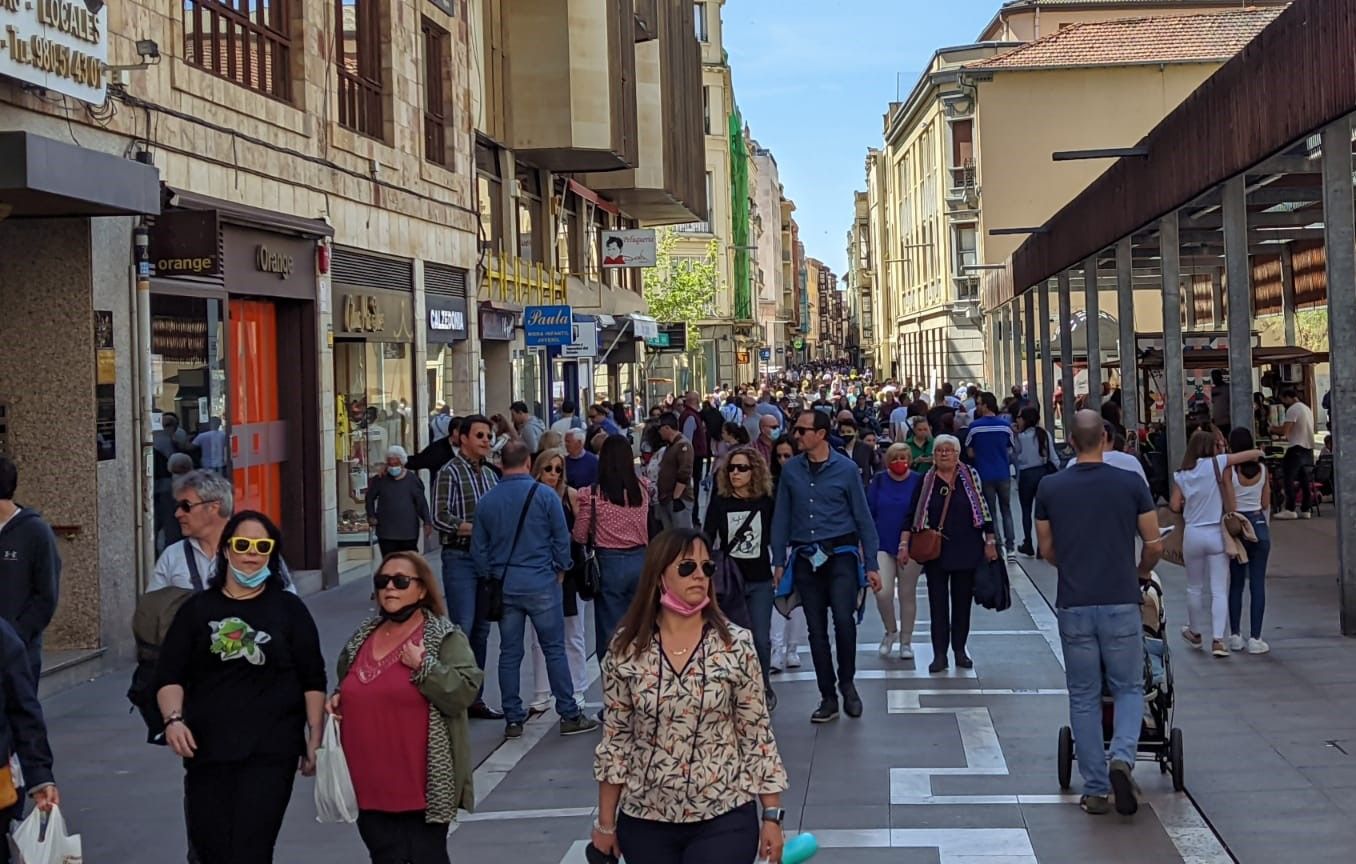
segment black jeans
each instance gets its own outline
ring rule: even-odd
[[[1046,466],[1042,465],[1021,470],[1018,475],[1018,488],[1024,543],[1034,549],[1036,540],[1033,530],[1033,521],[1034,502],[1039,484],[1048,472]]]
[[[381,555],[383,559],[388,555],[394,552],[401,551],[411,551],[416,552],[420,551],[420,539],[416,537],[413,539],[398,539],[378,538],[378,542]]]
[[[449,827],[448,823],[427,823],[423,811],[394,813],[360,810],[357,825],[360,835],[370,854],[372,864],[449,864],[447,841]]]
[[[760,826],[756,804],[751,801],[724,814],[705,821],[692,823],[670,823],[640,819],[621,813],[617,825],[617,840],[625,860],[639,864],[750,864],[758,853]]]
[[[947,571],[928,566],[925,570],[931,622],[930,628],[935,660],[945,659],[948,646],[958,655],[964,654],[970,630],[975,574],[975,570]]]
[[[1282,463],[1284,486],[1285,508],[1290,511],[1296,511],[1296,483],[1299,485],[1299,496],[1303,504],[1303,511],[1308,512],[1312,507],[1312,478],[1314,461],[1312,450],[1301,446],[1291,446],[1285,452]]]
[[[240,762],[188,764],[184,784],[190,844],[203,864],[272,864],[276,842],[290,798],[298,766],[297,757],[279,758],[253,757]]]
[[[818,684],[822,699],[837,702],[837,689],[852,686],[855,674],[856,638],[857,631],[856,612],[860,588],[858,580],[858,560],[854,554],[834,555],[816,571],[806,556],[796,555],[793,565],[793,585],[800,598],[805,614],[809,643]],[[828,621],[831,610],[838,663],[836,681],[828,632]]]

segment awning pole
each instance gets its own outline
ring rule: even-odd
[[[1179,213],[1175,210],[1160,220],[1160,248],[1164,335],[1163,369],[1164,373],[1165,403],[1164,420],[1168,447],[1167,462],[1170,470],[1181,463],[1186,447],[1183,352],[1184,348],[1181,317],[1182,311],[1179,227]]]

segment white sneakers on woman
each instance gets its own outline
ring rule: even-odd
[[[904,660],[914,660],[914,653],[910,643],[902,641],[899,647],[899,659]]]
[[[1249,654],[1259,655],[1269,653],[1270,647],[1268,643],[1259,638],[1249,638],[1247,646],[1247,650]]]
[[[899,641],[899,634],[896,632],[887,632],[882,639],[880,644],[878,653],[881,658],[889,658],[892,652],[893,648],[895,642]]]

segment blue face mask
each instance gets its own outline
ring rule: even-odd
[[[388,466],[387,473],[394,478],[399,478],[404,473],[404,468],[400,466]]]
[[[236,582],[243,587],[252,589],[261,585],[270,577],[271,573],[270,566],[266,564],[253,574],[248,574],[234,567],[231,567],[232,575]]]
[[[782,430],[779,427],[771,429],[770,438],[775,441],[779,439]]]

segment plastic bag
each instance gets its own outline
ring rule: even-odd
[[[327,720],[321,748],[317,750],[315,797],[318,823],[354,823],[358,817],[358,804],[342,745],[338,719],[330,715]]]
[[[49,814],[35,808],[23,822],[15,825],[9,839],[11,855],[15,864],[83,864],[81,835],[68,835],[64,819],[58,807],[53,807]]]

